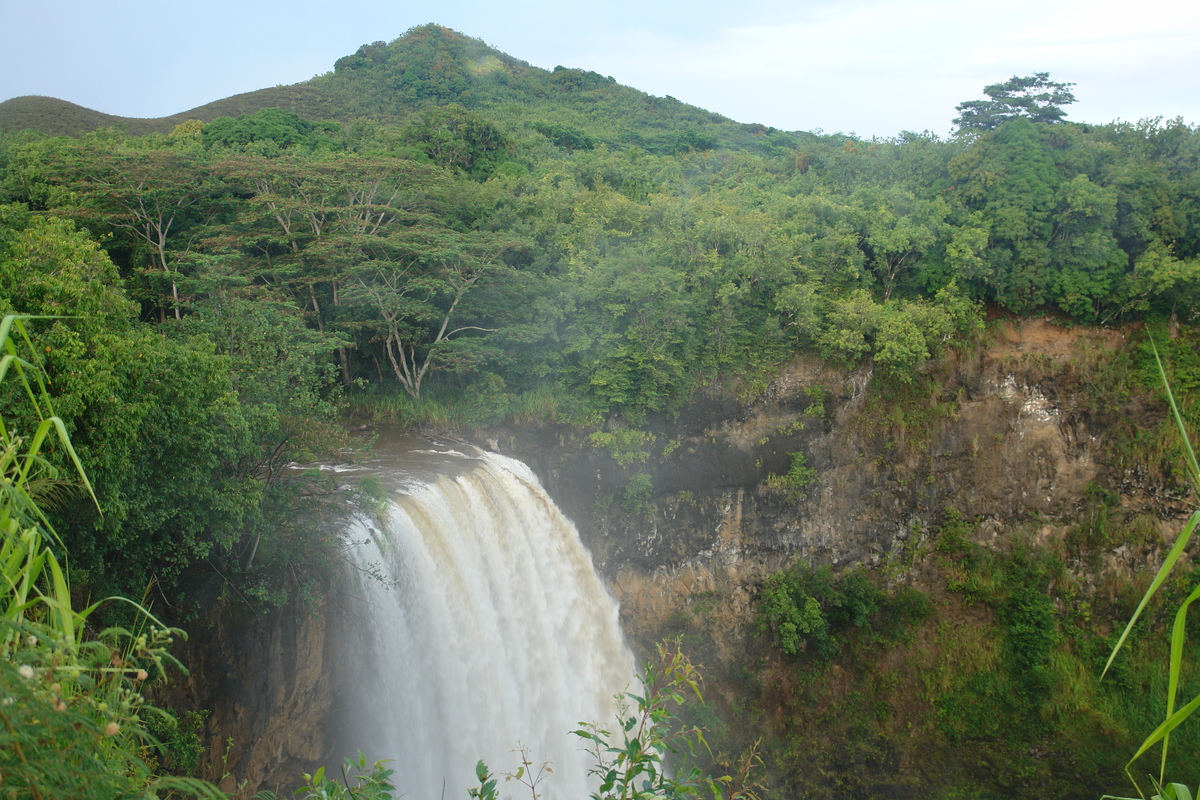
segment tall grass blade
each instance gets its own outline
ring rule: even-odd
[[[1200,467],[1183,419],[1179,410],[1156,346],[1153,337],[1149,337],[1155,359],[1168,399],[1172,414],[1184,445],[1186,460],[1185,466],[1189,471],[1189,476],[1195,490],[1200,494]]]
[[[1180,606],[1176,614],[1172,629],[1166,707],[1166,717],[1168,718],[1173,714],[1182,668],[1182,652],[1186,637],[1186,621],[1188,609],[1192,602],[1200,598],[1200,586],[1197,586]],[[1169,735],[1163,737],[1163,747],[1160,771],[1160,782],[1165,774],[1167,754],[1169,745]]]
[[[79,477],[100,512],[99,504],[79,458],[71,442],[63,421],[58,416],[51,416],[43,419],[36,430],[34,436],[28,446],[22,478],[27,481],[29,469],[35,461],[48,434],[52,429],[56,434],[58,442],[69,456],[76,470]]]
[[[1113,649],[1102,672],[1101,679],[1105,676],[1107,672],[1132,629],[1151,599],[1166,580],[1190,540],[1192,534],[1200,522],[1200,509],[1194,514],[1175,542],[1151,584],[1144,595]]]
[[[1200,705],[1200,696],[1197,696],[1186,705],[1171,715],[1165,720],[1149,735],[1126,765],[1126,771],[1139,758],[1188,718]]]
[[[53,555],[47,549],[46,554],[46,563],[50,573],[54,604],[50,604],[55,611],[55,622],[54,627],[72,647],[79,644],[75,625],[76,617],[71,607],[71,597],[65,576]]]

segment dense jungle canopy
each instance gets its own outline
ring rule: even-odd
[[[319,525],[329,487],[318,474],[289,468],[347,445],[346,412],[451,430],[515,420],[557,423],[588,435],[624,467],[649,419],[673,416],[701,389],[716,384],[750,391],[800,352],[903,390],[918,386],[948,348],[970,343],[989,318],[1038,315],[1069,325],[1165,324],[1191,349],[1189,366],[1171,375],[1183,394],[1200,384],[1193,344],[1200,305],[1200,129],[1180,119],[1084,124],[1068,120],[1072,89],[1042,72],[997,83],[960,105],[955,136],[906,132],[888,140],[785,131],[735,121],[579,68],[538,69],[455,32],[431,24],[359,49],[310,82],[232,97],[165,120],[122,120],[40,97],[0,103],[0,314],[24,313],[54,401],[99,500],[61,486],[43,496],[79,594],[146,596],[185,620],[212,596],[208,575],[258,609],[319,591],[334,541]],[[851,599],[876,590],[794,572],[766,584],[764,599],[782,653],[805,655],[798,632],[808,624],[814,648],[837,652],[813,598],[829,596],[846,629],[857,624]],[[37,426],[14,384],[2,387],[6,426],[19,431]],[[1040,593],[1036,603],[1004,599],[1014,619],[1032,609],[1052,627],[1054,610]],[[778,484],[795,490],[812,477],[801,456]],[[649,477],[644,485],[624,499],[631,514],[649,502]],[[1040,715],[1045,687],[1038,683],[1020,714]],[[1196,426],[1200,407],[1189,399],[1182,412]],[[1022,593],[1044,580],[1021,573]]]
[[[75,567],[91,581],[136,593],[152,576],[169,583],[198,559],[281,553],[279,522],[266,522],[285,487],[278,467],[318,446],[311,440],[352,395],[406,396],[410,406],[457,397],[465,423],[529,413],[593,428],[615,418],[636,427],[647,413],[674,410],[706,381],[752,376],[801,350],[847,365],[872,360],[878,372],[908,382],[944,347],[971,335],[986,314],[1051,314],[1081,323],[1110,324],[1159,315],[1191,323],[1200,303],[1200,130],[1180,120],[1084,125],[1064,120],[1071,93],[1044,74],[987,87],[988,100],[963,103],[956,137],[907,132],[887,141],[774,130],[647,95],[580,68],[537,69],[447,29],[425,25],[388,44],[368,44],[310,83],[270,91],[295,98],[293,106],[177,123],[169,132],[136,135],[110,127],[67,138],[26,130],[0,138],[0,307],[63,318],[38,326],[58,405],[104,498],[105,516],[65,501]]]

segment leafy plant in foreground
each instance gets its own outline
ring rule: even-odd
[[[385,766],[386,761],[377,761],[368,767],[366,758],[360,751],[355,759],[347,758],[342,769],[342,780],[327,776],[325,767],[318,768],[315,773],[303,775],[304,785],[294,794],[304,800],[378,800],[391,800],[395,787],[392,783],[393,770]],[[347,774],[347,766],[354,775],[353,782]],[[275,797],[270,793],[263,793],[263,797]]]
[[[92,492],[61,419],[54,415],[40,369],[17,350],[21,343],[31,359],[35,351],[24,326],[27,316],[7,315],[0,324],[0,388],[29,402],[38,421],[28,441],[6,425],[0,413],[0,742],[0,784],[8,797],[53,798],[159,797],[159,792],[224,798],[212,785],[189,778],[155,778],[144,756],[144,747],[155,744],[144,728],[142,714],[153,713],[139,691],[153,670],[161,674],[165,660],[177,663],[167,652],[173,634],[142,609],[151,626],[144,634],[112,628],[93,638],[84,637],[85,622],[98,603],[78,612],[72,605],[70,587],[51,543],[61,543],[39,505],[41,495],[60,480],[57,469],[40,455],[43,447],[57,446],[69,456],[83,485]],[[17,377],[6,387],[3,380],[11,374]]]
[[[643,664],[642,694],[628,693],[619,696],[615,731],[594,723],[585,723],[573,733],[585,742],[593,760],[589,773],[597,783],[590,800],[684,800],[707,797],[717,800],[757,800],[755,785],[749,780],[752,769],[760,763],[755,748],[728,774],[718,777],[707,776],[695,764],[698,746],[708,750],[701,728],[683,726],[673,710],[685,703],[689,695],[702,702],[698,686],[699,675],[682,650],[679,640],[659,644],[657,658]],[[553,770],[547,763],[538,768],[525,747],[521,746],[521,768],[505,777],[523,784],[537,800],[542,779]],[[499,800],[498,779],[481,760],[476,767],[477,787],[467,790],[471,800]],[[682,758],[683,764],[667,764],[673,758]]]
[[[1157,792],[1153,797],[1167,800],[1191,800],[1191,792],[1181,784],[1165,782],[1165,776],[1170,734],[1200,706],[1200,695],[1180,708],[1176,707],[1182,664],[1182,653],[1186,635],[1187,612],[1191,604],[1200,597],[1200,586],[1196,586],[1178,608],[1171,630],[1167,696],[1164,720],[1146,738],[1126,765],[1125,769],[1140,796],[1144,796],[1129,768],[1156,744],[1162,742],[1161,762],[1157,780],[1150,778]],[[1190,516],[1109,656],[1104,672],[1108,671],[1134,625],[1152,598],[1169,576],[1200,522],[1200,508]],[[1153,338],[1151,345],[1173,417],[1183,441],[1186,473],[1196,495],[1200,497],[1200,467]]]
[[[702,731],[695,727],[679,727],[673,708],[683,704],[689,694],[701,702],[698,673],[683,652],[679,640],[658,645],[658,659],[645,663],[642,695],[628,693],[618,701],[617,731],[610,731],[595,724],[585,725],[574,733],[588,743],[595,761],[589,773],[601,782],[591,796],[592,800],[638,800],[652,798],[697,798],[707,796],[717,799],[755,798],[754,786],[748,781],[750,771],[758,758],[753,752],[740,766],[736,775],[709,777],[694,765],[697,747],[707,748]],[[681,756],[685,763],[672,770],[666,762],[670,756]]]

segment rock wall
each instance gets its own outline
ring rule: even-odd
[[[1153,398],[1134,396],[1102,405],[1087,394],[1086,353],[1114,351],[1126,343],[1121,332],[1059,328],[1044,319],[998,325],[988,346],[932,364],[933,388],[891,404],[873,387],[869,370],[841,373],[814,359],[798,358],[752,399],[741,400],[718,391],[703,393],[677,416],[652,419],[645,458],[623,466],[575,430],[549,425],[508,426],[471,434],[479,442],[531,464],[552,496],[575,522],[622,608],[623,624],[637,647],[648,649],[680,609],[705,602],[713,658],[728,665],[743,656],[755,596],[763,578],[794,560],[844,567],[855,563],[904,571],[905,555],[920,546],[950,510],[982,522],[976,534],[997,548],[1033,518],[1043,539],[1059,539],[1075,520],[1090,484],[1120,491],[1122,504],[1151,507],[1165,518],[1174,512],[1157,482],[1112,463],[1109,453],[1118,426],[1157,425],[1165,411]],[[257,620],[222,613],[198,629],[182,658],[193,669],[181,699],[210,711],[204,776],[245,784],[244,791],[293,787],[299,773],[337,759],[336,684],[341,653],[337,644],[338,608],[330,602],[316,608],[289,607]],[[787,473],[792,453],[802,453],[816,477],[795,492],[769,486],[768,476]],[[649,505],[622,504],[624,488],[639,473],[650,475]],[[1128,572],[1145,553],[1107,553],[1107,568]],[[227,737],[235,743],[222,762]]]
[[[246,613],[244,604],[231,604],[190,626],[189,640],[175,653],[190,671],[186,677],[173,681],[164,700],[172,707],[206,709],[209,713],[202,736],[204,746],[199,774],[236,797],[250,797],[264,788],[284,797],[298,784],[300,774],[324,763],[341,763],[338,751],[339,724],[335,714],[339,667],[346,657],[336,635],[343,612],[333,599],[314,604],[292,602],[260,617]]]
[[[703,395],[674,418],[652,419],[653,440],[644,462],[620,468],[605,452],[571,432],[549,427],[495,430],[486,437],[492,445],[533,465],[552,495],[574,520],[621,604],[627,630],[651,632],[692,596],[718,591],[731,630],[749,620],[752,600],[763,577],[798,558],[812,565],[895,565],[953,510],[967,518],[984,518],[981,534],[1000,547],[1017,522],[1040,518],[1059,535],[1074,521],[1090,484],[1123,489],[1122,502],[1135,504],[1160,491],[1147,480],[1132,482],[1106,459],[1116,425],[1154,426],[1166,411],[1150,397],[1134,397],[1099,408],[1086,391],[1086,355],[1125,347],[1125,335],[1119,331],[1061,327],[1042,319],[999,323],[986,346],[930,365],[935,387],[925,395],[891,405],[872,385],[868,369],[843,374],[812,358],[797,358],[757,397],[743,403],[718,394]],[[767,486],[768,476],[786,473],[791,452],[803,452],[816,480],[791,496]],[[634,474],[645,471],[653,484],[653,514],[628,513],[620,504],[622,489]]]

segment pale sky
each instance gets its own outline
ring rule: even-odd
[[[595,1],[529,0],[352,0],[348,3],[269,0],[0,0],[0,100],[31,94],[55,96],[105,113],[141,117],[166,116],[241,92],[301,81],[331,70],[336,59],[371,41],[392,41],[413,26],[435,22],[480,39],[517,58],[550,70],[557,65],[590,69],[653,95],[668,95],[743,122],[758,122],[787,130],[816,130],[885,137],[907,130],[949,134],[957,103],[982,97],[982,86],[1045,70],[1053,80],[1074,82],[1078,102],[1067,109],[1070,120],[1097,123],[1162,116],[1200,124],[1200,3],[1195,0],[998,0],[742,0]]]

